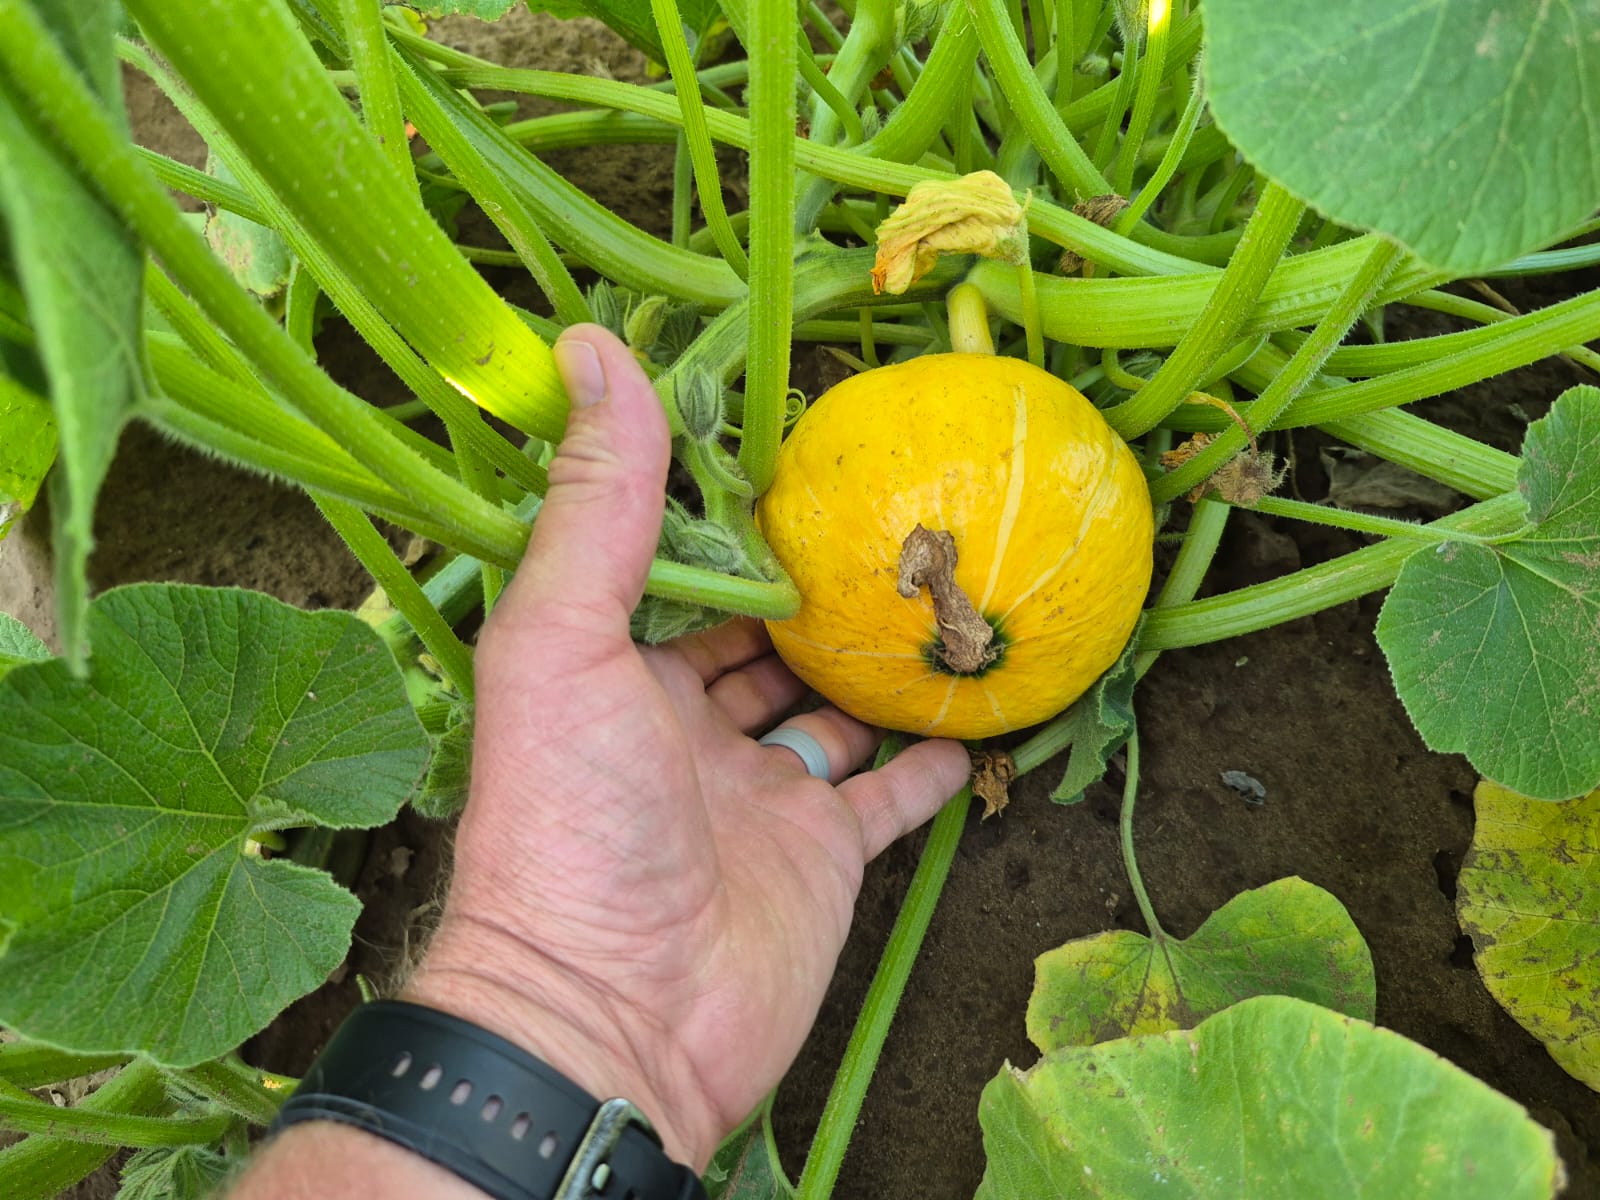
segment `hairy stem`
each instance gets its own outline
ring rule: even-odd
[[[757,496],[768,488],[775,470],[788,388],[793,311],[795,176],[795,123],[796,13],[792,0],[752,0],[750,38],[751,81],[748,93],[751,115],[750,311],[761,316],[749,322],[745,404],[738,461]]]

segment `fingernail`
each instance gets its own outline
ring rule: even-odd
[[[596,349],[585,341],[574,338],[558,340],[554,345],[553,353],[572,405],[576,408],[590,407],[603,399],[606,393],[606,379]]]

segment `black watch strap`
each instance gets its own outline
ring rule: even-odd
[[[505,1039],[449,1014],[410,1003],[386,1000],[364,1004],[348,1017],[279,1112],[274,1129],[312,1120],[330,1120],[356,1126],[413,1150],[501,1200],[704,1200],[705,1192],[693,1170],[668,1159],[647,1119],[625,1099],[600,1101],[543,1062]]]

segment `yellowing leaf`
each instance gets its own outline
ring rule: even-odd
[[[904,202],[878,226],[878,251],[871,275],[875,293],[901,294],[935,267],[939,252],[971,253],[1019,264],[1026,251],[1025,206],[1018,203],[1010,186],[992,171],[979,171],[955,180],[930,180],[913,185]]]
[[[1374,1017],[1375,987],[1370,952],[1343,905],[1330,893],[1297,877],[1289,877],[1237,895],[1210,916],[1188,940],[1161,933],[1154,940],[1129,931],[1112,931],[1072,941],[1036,959],[1036,981],[1027,1016],[1028,1037],[1044,1052],[1117,1038],[1186,1028],[1247,997],[1268,994],[1294,996],[1368,1021]]]
[[[988,1164],[975,1200],[1351,1200],[1552,1200],[1566,1180],[1552,1134],[1514,1102],[1425,1048],[1394,1033],[1287,996],[1265,996],[1242,1001],[1191,1029],[1054,1051],[1025,1073],[1006,1064],[985,1089],[978,1109]]]
[[[1578,799],[1555,803],[1529,799],[1485,780],[1475,790],[1476,825],[1472,847],[1457,879],[1460,925],[1474,940],[1476,965],[1489,991],[1523,1027],[1539,1039],[1561,1067],[1589,1086],[1600,1091],[1600,789]]]

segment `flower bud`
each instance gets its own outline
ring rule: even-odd
[[[708,372],[702,369],[690,369],[677,380],[675,397],[683,420],[686,435],[697,442],[704,443],[718,436],[724,415],[722,390],[717,380]]]

